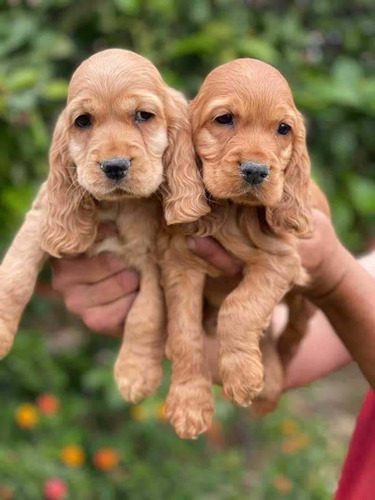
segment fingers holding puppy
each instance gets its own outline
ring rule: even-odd
[[[72,258],[61,259],[52,261],[52,270],[53,274],[52,285],[55,290],[61,294],[68,310],[82,319],[88,328],[94,331],[110,334],[119,334],[139,289],[139,274],[133,270],[126,268],[123,259],[111,253],[103,253],[93,257],[82,255]],[[97,242],[116,234],[116,228],[111,224],[104,224],[99,226]]]
[[[187,237],[187,245],[190,250],[203,259],[221,271],[228,276],[236,276],[241,274],[243,266],[241,262],[228,251],[213,238],[209,237]]]
[[[61,294],[68,310],[82,319],[88,328],[97,332],[112,333],[116,330],[120,329],[124,322],[138,291],[139,283],[139,276],[134,270],[125,269],[122,259],[112,254],[101,254],[94,257],[81,256],[71,259],[66,259],[52,262],[53,278],[52,282],[53,288]]]

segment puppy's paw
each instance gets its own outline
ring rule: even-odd
[[[8,324],[4,321],[0,319],[0,360],[7,355],[11,349],[13,345],[16,331],[17,327],[10,328]]]
[[[166,402],[166,415],[180,438],[185,439],[195,439],[210,427],[214,410],[214,399],[211,390],[211,385],[208,380],[202,379],[179,384],[172,384]]]
[[[251,408],[251,412],[254,417],[261,418],[273,412],[277,409],[281,394],[274,399],[269,399],[262,396],[257,397],[252,403]]]
[[[161,383],[163,374],[161,361],[156,360],[143,357],[139,357],[128,353],[120,358],[116,363],[115,368],[115,379],[119,390],[124,400],[133,404],[138,403],[145,398],[151,395],[157,390]]]
[[[254,400],[251,407],[252,414],[257,417],[262,417],[276,410],[283,391],[285,376],[283,369],[280,363],[275,363],[270,366],[265,365],[265,377],[264,386],[261,392]]]
[[[223,386],[224,393],[236,406],[249,407],[253,400],[261,391],[263,387],[263,368],[260,356],[256,356],[240,352],[231,352],[222,354],[220,360],[220,370]]]

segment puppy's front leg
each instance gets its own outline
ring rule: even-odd
[[[284,263],[282,257],[278,258],[277,269],[274,262],[275,257],[269,256],[269,263],[267,257],[263,255],[261,263],[254,262],[245,269],[243,279],[237,288],[226,298],[219,312],[218,325],[218,333],[220,342],[219,365],[225,395],[239,406],[249,406],[251,402],[260,392],[263,386],[263,367],[260,346],[260,337],[269,325],[272,313],[277,303],[279,303],[289,288],[295,272],[295,266]]]
[[[125,326],[123,341],[115,366],[115,380],[124,399],[132,403],[136,403],[155,392],[162,380],[162,362],[165,348],[164,319],[164,306],[160,283],[160,275],[157,265],[152,262],[142,265],[140,290],[128,315]]]
[[[285,297],[289,310],[289,315],[287,325],[279,338],[277,347],[285,369],[286,369],[294,356],[307,330],[309,321],[315,312],[317,308],[303,296],[294,291],[293,291]]]
[[[23,224],[6,254],[0,268],[0,358],[4,357],[12,347],[14,340],[23,311],[30,299],[34,289],[38,274],[46,256],[40,245],[40,238],[42,214],[45,192],[44,186],[42,186],[30,210],[27,214]]]
[[[284,386],[285,376],[283,367],[277,348],[276,341],[272,336],[270,329],[268,330],[261,339],[260,343],[263,361],[264,373],[264,386],[260,394],[253,400],[251,410],[254,415],[260,417],[265,415],[275,410],[282,394]]]
[[[168,264],[163,266],[163,281],[167,304],[168,322],[167,356],[172,360],[172,373],[171,384],[166,403],[166,413],[177,434],[182,438],[195,439],[210,426],[214,408],[214,402],[211,390],[211,379],[208,368],[204,346],[202,319],[203,290],[205,277],[201,271],[183,268],[175,259],[170,259]]]

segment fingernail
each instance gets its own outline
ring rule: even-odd
[[[190,250],[195,251],[197,247],[197,245],[195,239],[189,236],[189,237],[186,238],[186,242],[187,246]]]

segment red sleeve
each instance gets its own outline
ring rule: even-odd
[[[375,500],[375,393],[372,389],[367,396],[357,421],[357,424],[350,445],[348,454],[345,462],[335,500]]]

